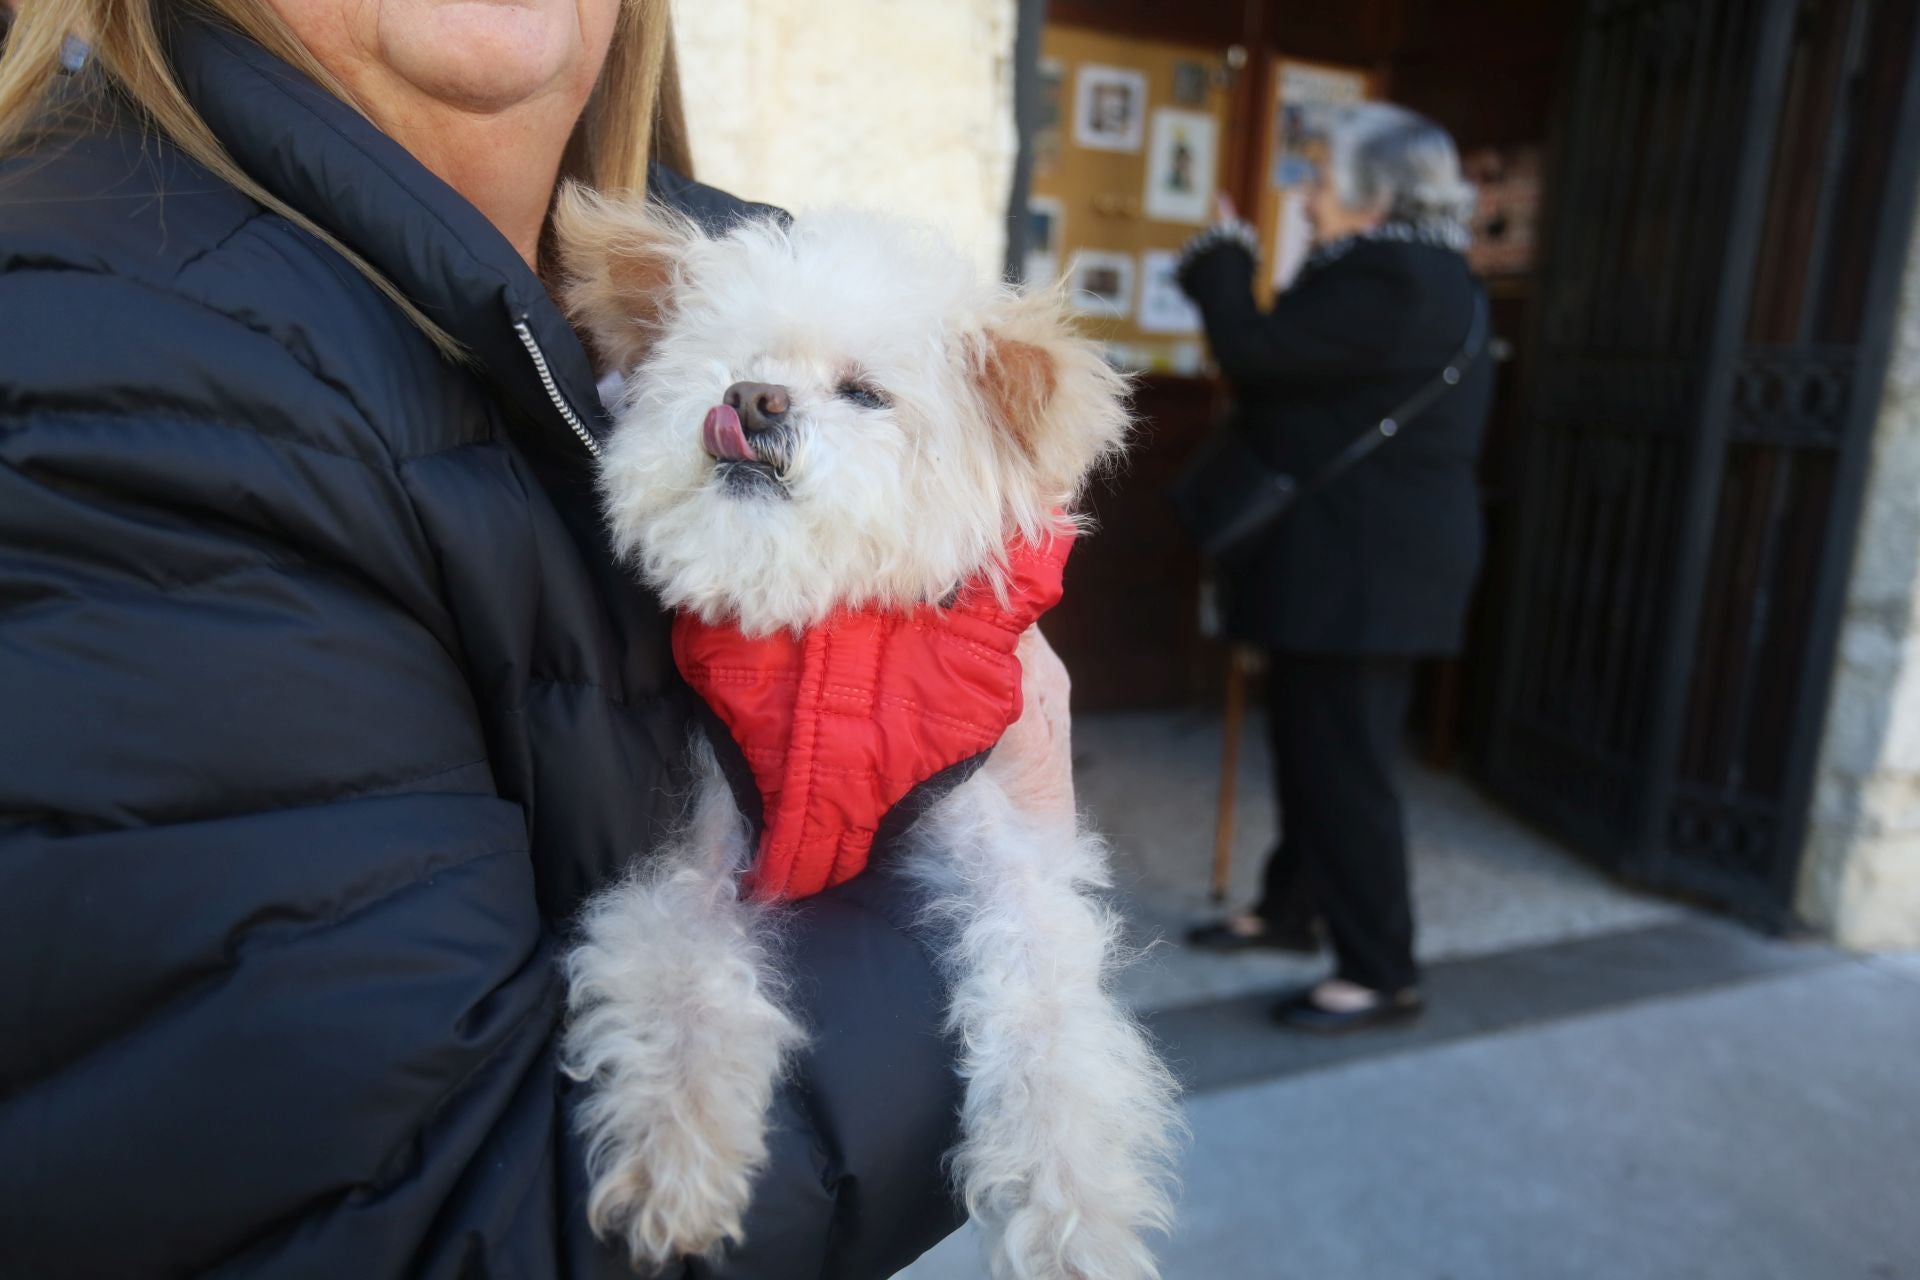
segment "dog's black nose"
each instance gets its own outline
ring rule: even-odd
[[[786,387],[773,384],[746,382],[737,382],[728,388],[723,398],[724,403],[736,411],[746,432],[771,430],[784,425],[790,402]]]

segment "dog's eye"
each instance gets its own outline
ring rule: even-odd
[[[882,409],[890,407],[891,401],[883,392],[867,383],[850,378],[841,382],[836,389],[837,397],[870,409]]]

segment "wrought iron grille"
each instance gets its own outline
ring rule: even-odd
[[[1920,18],[1908,0],[1593,0],[1584,14],[1557,154],[1528,421],[1525,498],[1502,634],[1502,671],[1485,768],[1490,787],[1621,873],[1697,894],[1777,926],[1789,915],[1871,433],[1920,169]]]

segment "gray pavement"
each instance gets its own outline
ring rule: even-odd
[[[1727,987],[1655,1000],[1201,1095],[1187,1107],[1195,1136],[1185,1171],[1180,1228],[1161,1251],[1167,1280],[1904,1280],[1920,1277],[1920,961],[1837,958]],[[972,1232],[962,1232],[904,1273],[905,1280],[974,1280],[985,1275]]]
[[[1772,940],[1616,884],[1502,813],[1460,780],[1408,766],[1410,840],[1431,1010],[1415,1029],[1329,1042],[1287,1035],[1265,1021],[1271,991],[1319,972],[1315,963],[1280,957],[1207,957],[1159,944],[1124,986],[1186,1081],[1193,1141],[1185,1162],[1179,1227],[1160,1252],[1170,1280],[1920,1280],[1920,956],[1851,957],[1825,947]],[[1137,941],[1165,938],[1208,911],[1205,882],[1217,774],[1218,723],[1205,716],[1090,716],[1075,722],[1081,800],[1114,841],[1118,897]],[[1274,825],[1257,722],[1243,760],[1234,900],[1247,900]],[[985,1280],[976,1235],[965,1230],[903,1273],[900,1280]]]

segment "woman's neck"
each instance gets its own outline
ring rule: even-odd
[[[294,35],[378,126],[430,170],[468,199],[536,270],[539,244],[563,157],[608,52],[620,0],[546,0],[512,5],[372,3],[368,0],[268,0]]]
[[[504,236],[530,267],[538,268],[538,249],[563,157],[579,111],[540,112],[520,109],[487,118],[447,119],[432,111],[392,120],[376,118],[374,122],[403,145],[423,165],[473,204]]]

